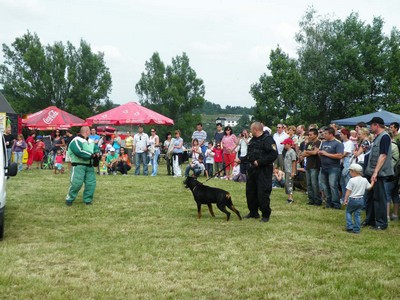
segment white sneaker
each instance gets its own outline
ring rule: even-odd
[[[113,172],[113,175],[117,175],[117,173],[115,172]]]

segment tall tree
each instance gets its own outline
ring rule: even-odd
[[[292,59],[278,47],[276,50],[271,51],[270,58],[270,62],[267,67],[272,75],[263,74],[260,78],[259,82],[252,85],[250,91],[256,102],[255,118],[270,126],[284,120],[290,123],[295,123],[301,119],[301,97],[302,81],[296,65],[296,61]]]
[[[185,53],[172,59],[172,64],[166,67],[159,57],[158,53],[154,53],[148,62],[144,63],[146,71],[142,73],[141,77],[135,88],[140,100],[141,104],[151,108],[171,118],[175,121],[175,127],[181,129],[183,136],[188,137],[195,127],[195,124],[201,120],[200,114],[193,114],[194,110],[202,106],[204,102],[205,88],[202,79],[197,78],[196,72],[190,67],[189,58]]]
[[[29,113],[53,105],[84,118],[99,112],[98,108],[104,106],[104,101],[109,102],[108,94],[111,90],[111,75],[104,61],[104,55],[100,53],[96,54],[92,52],[89,44],[81,40],[78,50],[68,41],[66,46],[61,42],[56,42],[52,45],[43,46],[37,34],[32,34],[28,32],[13,42],[11,47],[3,43],[3,50],[5,61],[0,67],[0,82],[3,86],[6,95],[16,110],[21,113]]]
[[[298,59],[292,59],[277,50],[271,52],[269,65],[270,75],[263,74],[258,82],[252,86],[251,92],[257,104],[256,111],[256,118],[273,123],[283,119],[288,123],[310,123],[327,124],[332,120],[371,112],[381,108],[391,107],[398,110],[399,96],[399,70],[398,65],[399,41],[398,32],[394,30],[390,38],[386,38],[383,33],[383,20],[379,17],[374,18],[370,25],[360,20],[357,13],[352,13],[343,21],[339,19],[334,20],[324,17],[318,16],[314,8],[309,8],[300,23],[300,30],[296,35],[296,40],[299,44],[298,51]]]

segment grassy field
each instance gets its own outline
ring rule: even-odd
[[[189,190],[184,189],[182,179],[165,176],[165,166],[160,165],[161,174],[156,177],[132,176],[103,176],[98,178],[95,200],[92,206],[84,206],[81,196],[68,208],[64,203],[69,181],[68,174],[56,175],[47,170],[24,171],[8,181],[8,196],[5,239],[0,244],[0,298],[5,299],[294,299],[395,299],[400,297],[400,255],[399,250],[400,224],[392,221],[388,230],[383,233],[364,228],[359,236],[344,231],[344,210],[339,211],[307,206],[306,194],[299,192],[294,193],[295,203],[287,206],[283,189],[273,190],[271,222],[263,224],[254,219],[240,221],[233,213],[229,222],[225,222],[225,215],[214,207],[216,218],[210,216],[206,207],[203,207],[203,218],[198,221],[195,203]],[[235,205],[243,216],[247,213],[244,184],[212,179],[206,183],[230,191]]]

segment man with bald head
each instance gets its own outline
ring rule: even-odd
[[[85,184],[85,188],[83,194],[83,202],[87,205],[92,204],[96,183],[96,178],[94,168],[93,169],[96,160],[98,163],[99,151],[98,146],[94,143],[89,143],[88,140],[90,133],[90,128],[84,125],[81,129],[79,134],[70,142],[68,149],[68,154],[70,155],[72,168],[70,182],[71,184],[66,199],[66,205],[71,206],[83,184]]]

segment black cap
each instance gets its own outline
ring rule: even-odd
[[[376,124],[385,125],[384,120],[382,118],[378,117],[374,117],[368,122],[367,123],[368,125],[376,123]]]

